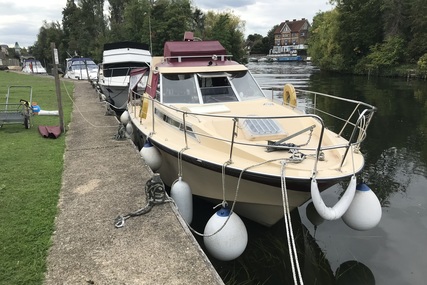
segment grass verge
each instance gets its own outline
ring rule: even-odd
[[[22,123],[3,125],[0,129],[0,238],[0,284],[42,284],[46,268],[46,259],[51,242],[51,236],[54,230],[54,221],[57,211],[57,205],[61,183],[63,167],[63,156],[65,148],[65,135],[63,134],[57,139],[45,139],[39,133],[37,127],[41,125],[59,125],[59,116],[32,116],[31,121],[31,127],[27,130]],[[20,85],[32,86],[33,96],[32,100],[37,102],[43,110],[58,110],[55,83],[52,77],[27,75],[12,72],[0,71],[0,103],[4,103],[9,85]],[[68,97],[67,92],[71,95],[74,87],[72,82],[61,82],[61,89],[65,127],[69,124],[71,118],[72,102]],[[16,89],[16,92],[11,92],[9,103],[18,103],[20,99],[29,99],[29,89]]]

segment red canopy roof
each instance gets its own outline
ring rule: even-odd
[[[195,56],[206,56],[210,57],[213,55],[227,55],[225,48],[217,41],[178,41],[176,42],[166,42],[164,46],[164,57]]]

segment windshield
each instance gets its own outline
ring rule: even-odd
[[[164,103],[193,103],[200,104],[224,102],[242,101],[261,98],[265,97],[258,85],[248,71],[240,71],[236,72],[229,72],[203,73],[193,74],[189,73],[179,74],[162,74],[161,81],[161,101]]]
[[[264,94],[251,74],[247,71],[241,71],[239,72],[233,72],[230,78],[231,81],[239,96],[242,101],[262,98],[266,96]]]
[[[98,68],[96,64],[92,61],[87,60],[86,63],[83,61],[73,61],[70,68],[71,69],[75,70],[86,69],[86,67],[87,65],[87,69],[91,70],[92,69],[96,69]]]

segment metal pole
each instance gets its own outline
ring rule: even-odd
[[[150,42],[150,53],[152,56],[152,37],[151,22],[151,7],[150,10],[148,17],[149,16],[149,32],[150,40],[149,38]]]

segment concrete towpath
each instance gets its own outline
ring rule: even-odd
[[[118,121],[112,116],[105,116],[105,106],[100,102],[95,91],[88,82],[78,81],[75,85],[74,98],[75,104],[73,110],[71,123],[66,134],[66,146],[62,186],[52,242],[47,261],[46,285],[73,284],[224,284],[204,253],[171,204],[157,205],[147,214],[127,220],[123,228],[116,229],[113,222],[118,215],[132,212],[146,205],[145,188],[146,181],[151,178],[152,172],[143,162],[136,148],[127,140],[118,141],[112,138],[117,133]],[[66,94],[62,94],[64,100],[69,100]]]

